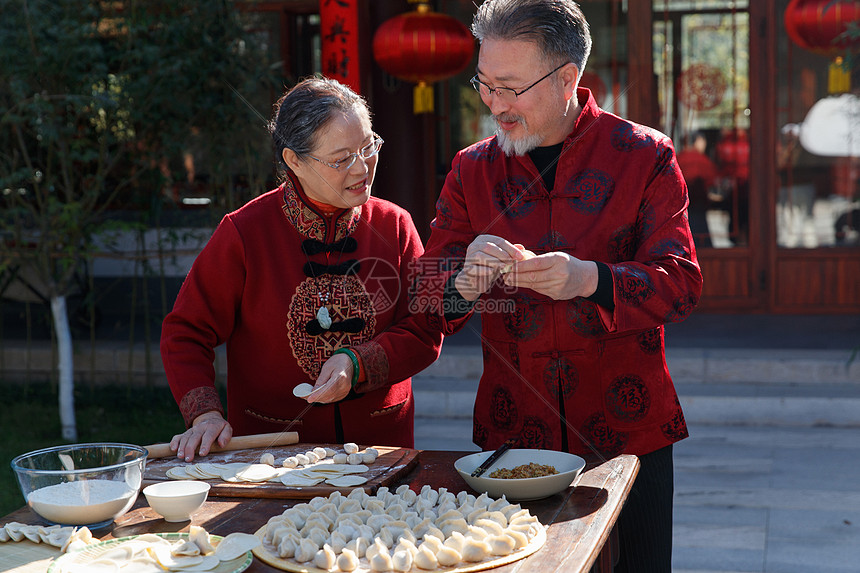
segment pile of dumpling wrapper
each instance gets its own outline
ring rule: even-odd
[[[314,566],[324,570],[350,572],[358,569],[374,571],[428,571],[497,559],[521,552],[532,544],[543,544],[545,527],[525,509],[502,498],[494,500],[485,494],[477,497],[464,491],[454,494],[441,487],[438,491],[426,484],[418,494],[402,484],[394,493],[382,486],[374,496],[356,488],[345,497],[339,492],[298,504],[271,518],[257,533],[263,540],[262,550],[281,559]]]

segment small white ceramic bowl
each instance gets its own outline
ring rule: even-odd
[[[210,484],[202,481],[188,480],[161,482],[144,487],[143,492],[150,506],[168,522],[180,522],[189,520],[192,513],[201,507],[206,500],[210,489]]]
[[[490,497],[499,498],[503,495],[510,501],[527,501],[545,498],[557,493],[570,486],[585,466],[585,460],[576,455],[558,451],[538,449],[510,449],[479,477],[472,477],[470,473],[492,454],[491,450],[463,456],[454,463],[454,467],[472,489],[479,492],[486,492]],[[513,479],[503,479],[487,477],[495,470],[501,468],[511,469],[532,462],[543,465],[550,465],[556,468],[558,474],[533,478]]]

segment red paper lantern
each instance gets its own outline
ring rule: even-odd
[[[823,55],[833,57],[859,44],[857,38],[850,38],[845,34],[848,23],[860,21],[860,3],[856,0],[791,0],[785,11],[784,18],[786,30],[790,39],[801,48]]]
[[[415,94],[415,113],[433,111],[432,89],[428,84],[455,75],[464,69],[471,60],[474,49],[474,40],[468,29],[453,17],[443,14],[432,12],[427,4],[421,2],[415,11],[399,15],[384,22],[376,31],[373,41],[373,52],[375,60],[386,72],[400,79],[418,84]]]

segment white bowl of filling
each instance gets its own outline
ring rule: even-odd
[[[27,503],[34,512],[49,522],[64,525],[88,526],[91,530],[106,526],[129,510],[138,497],[145,468],[147,452],[143,447],[119,443],[86,443],[51,447],[23,454],[13,459],[11,466],[16,475],[22,493]]]
[[[495,462],[479,477],[470,476],[472,472],[494,452],[488,451],[471,454],[460,458],[454,463],[454,467],[472,489],[478,492],[484,492],[495,498],[504,497],[512,501],[526,501],[540,499],[559,493],[571,485],[585,466],[585,460],[577,455],[552,450],[536,449],[510,449]]]

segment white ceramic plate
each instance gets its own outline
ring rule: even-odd
[[[64,554],[53,561],[47,569],[47,573],[59,573],[65,565],[92,563],[97,560],[100,556],[120,543],[140,537],[135,535],[105,541],[87,546],[79,551]],[[249,551],[243,555],[230,561],[223,561],[216,567],[206,573],[240,573],[249,567],[253,560],[253,553]],[[155,533],[160,537],[172,541],[183,539],[188,539],[188,533]],[[224,538],[216,535],[210,535],[210,540],[214,546]]]
[[[479,492],[485,492],[493,498],[500,498],[503,494],[509,501],[525,501],[546,498],[563,490],[571,485],[585,466],[585,460],[576,455],[558,451],[539,449],[510,449],[479,477],[472,477],[470,473],[492,454],[492,450],[463,456],[454,463],[455,468],[471,488]],[[511,469],[531,462],[555,467],[559,474],[533,478],[513,479],[502,479],[486,477],[499,468]]]

